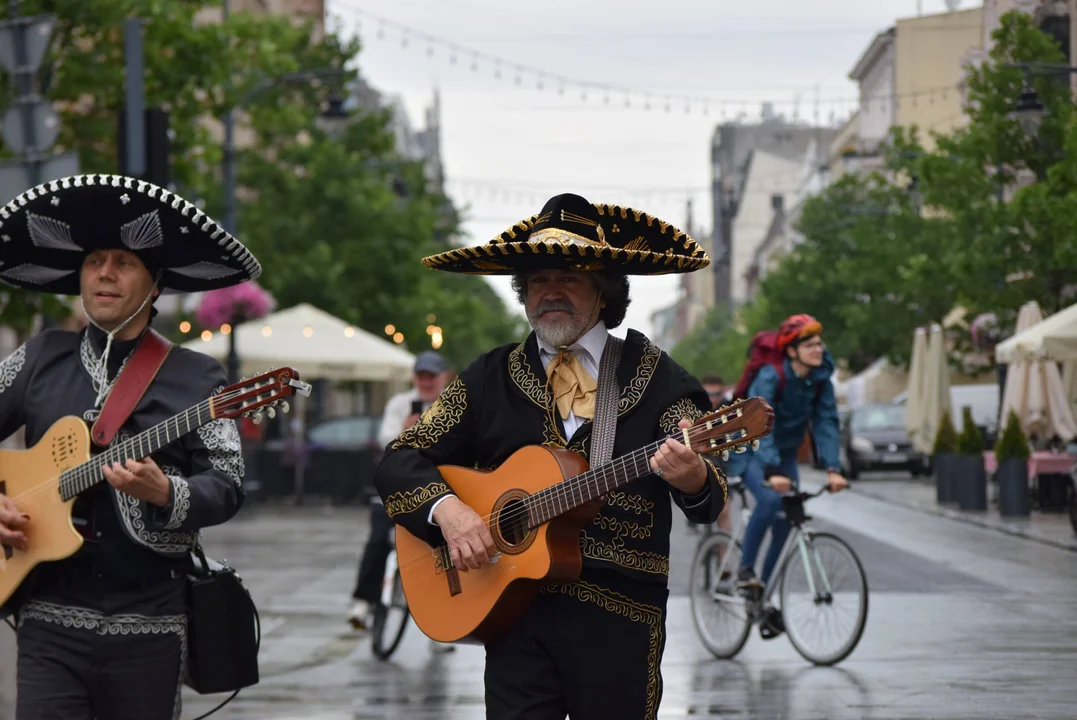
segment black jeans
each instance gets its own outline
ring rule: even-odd
[[[146,622],[137,626],[120,623],[102,624],[92,616],[82,618],[68,613],[68,623],[49,621],[28,617],[21,618],[18,632],[17,693],[16,720],[171,720],[179,714],[184,637],[183,626],[173,618],[140,618]]]
[[[387,560],[392,548],[390,536],[394,523],[381,504],[372,504],[370,512],[370,533],[363,553],[360,559],[355,589],[352,597],[357,600],[364,600],[373,604],[377,602],[380,596]]]

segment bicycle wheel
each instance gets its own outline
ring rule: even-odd
[[[736,585],[741,556],[741,545],[727,532],[719,530],[700,542],[694,555],[690,576],[690,598],[692,614],[698,637],[715,658],[726,659],[734,657],[744,645],[748,637],[751,625],[745,599],[738,594]]]
[[[780,590],[782,616],[787,634],[794,647],[804,658],[817,665],[833,665],[847,657],[855,648],[865,628],[868,610],[868,583],[861,564],[853,549],[838,537],[829,533],[813,532],[800,536],[804,543],[797,542],[783,565]]]
[[[374,608],[371,632],[372,644],[372,650],[375,656],[386,661],[395,651],[400,643],[410,618],[410,612],[405,599],[399,569],[394,575],[394,581],[391,597],[391,603],[387,606],[379,601]]]

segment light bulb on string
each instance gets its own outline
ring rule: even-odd
[[[624,106],[625,108],[629,108],[631,107],[631,103],[630,96],[626,95],[624,99]]]
[[[540,91],[544,89],[544,85],[543,81],[541,77],[537,79],[537,83],[536,85],[538,90],[540,90]]]
[[[494,74],[495,78],[500,79],[501,77],[501,71],[500,64],[499,64],[495,66],[495,72]]]
[[[521,76],[518,72],[515,77],[515,85],[519,86],[522,84],[522,80]]]
[[[409,43],[409,39],[406,33],[403,33],[401,39],[401,43],[402,47],[407,47]]]
[[[476,72],[478,68],[478,62],[476,57],[473,57],[470,66],[470,68],[472,72]]]
[[[434,50],[432,45],[428,45],[427,49],[426,54],[428,58],[432,58],[434,54]]]
[[[455,66],[457,63],[457,56],[455,52],[452,52],[450,56],[450,64]]]
[[[385,31],[383,23],[382,25],[379,25],[376,35],[377,39],[382,40],[385,36]]]

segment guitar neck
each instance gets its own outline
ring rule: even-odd
[[[534,527],[605,495],[610,491],[652,472],[649,460],[664,443],[665,439],[650,444],[631,453],[612,460],[610,462],[533,494],[526,501],[529,512],[529,526]]]
[[[124,463],[128,460],[141,460],[194,430],[214,420],[209,399],[120,443],[116,443],[86,462],[63,472],[60,479],[60,493],[64,500],[69,500],[105,479],[101,466],[117,462]]]

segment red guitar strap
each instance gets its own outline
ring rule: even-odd
[[[100,415],[91,430],[91,438],[95,445],[103,448],[108,446],[121,426],[126,422],[152,382],[165,360],[173,344],[150,327],[144,334],[142,339],[116,381],[105,402]]]

